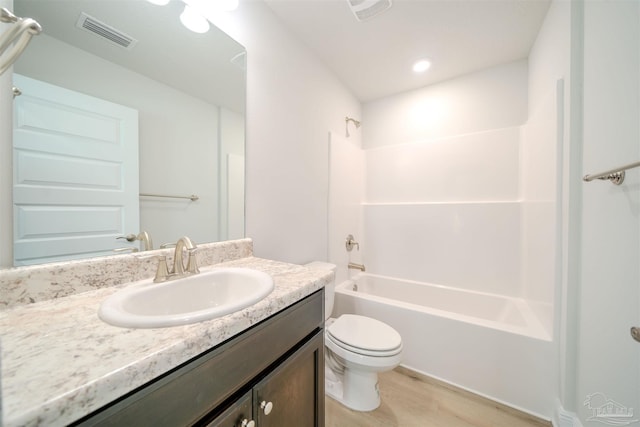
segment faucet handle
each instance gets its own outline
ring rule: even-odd
[[[156,274],[153,281],[156,283],[163,282],[167,280],[170,274],[167,264],[167,256],[157,256],[158,261],[158,265],[157,269]]]
[[[192,274],[196,274],[200,272],[197,263],[196,255],[197,249],[198,248],[188,249],[187,273]]]
[[[352,252],[354,245],[359,252],[359,243],[354,240],[354,236],[351,234],[349,234],[346,239],[345,245],[347,252]]]
[[[153,250],[153,243],[152,239],[150,235],[147,231],[142,231],[136,236],[136,240],[139,240],[143,242],[144,250],[146,251]]]

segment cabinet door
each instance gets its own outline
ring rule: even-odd
[[[252,394],[250,390],[239,399],[230,407],[212,421],[207,424],[206,427],[247,427],[251,426],[252,418]]]
[[[254,387],[254,412],[256,416],[258,427],[280,427],[287,426],[308,427],[318,427],[324,425],[324,370],[323,337],[322,330]]]

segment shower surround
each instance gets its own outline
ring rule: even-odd
[[[337,284],[349,278],[346,262],[363,262],[368,273],[428,287],[487,294],[523,302],[543,331],[534,337],[507,331],[496,334],[494,328],[468,322],[448,321],[461,337],[471,337],[469,342],[460,344],[447,328],[431,327],[444,321],[438,315],[411,320],[403,337],[415,354],[407,354],[406,366],[550,420],[552,411],[554,351],[554,296],[556,281],[557,185],[560,139],[557,125],[562,121],[562,82],[549,85],[535,95],[535,106],[528,102],[529,68],[527,61],[517,61],[418,90],[375,101],[364,105],[362,122],[363,146],[359,148],[339,137],[330,137],[330,161],[329,208],[330,220],[329,260],[339,265]],[[513,384],[496,385],[490,378],[516,378],[505,364],[491,365],[490,360],[510,360],[522,371]],[[378,315],[402,330],[406,318],[401,312],[385,308]],[[335,314],[348,311],[374,316],[359,299],[338,306]],[[354,233],[362,251],[347,253],[334,242],[344,242],[345,231]],[[435,361],[452,360],[452,351],[467,361],[468,370]],[[492,338],[483,343],[471,338],[491,334]],[[527,373],[530,360],[536,360],[538,368]],[[525,393],[513,400],[513,387]],[[420,331],[429,331],[436,335],[420,338]],[[473,354],[484,355],[475,361]],[[532,345],[513,344],[522,341]]]

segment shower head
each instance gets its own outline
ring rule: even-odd
[[[349,122],[353,122],[355,124],[356,128],[359,128],[361,126],[361,122],[355,119],[349,117],[345,117],[345,121],[348,123]]]
[[[346,137],[350,137],[348,126],[349,122],[351,122],[355,124],[357,130],[361,125],[361,122],[355,119],[351,118],[347,116],[346,118],[345,116],[346,135]]]

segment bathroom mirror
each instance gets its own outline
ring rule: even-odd
[[[156,249],[167,243],[175,243],[180,236],[186,235],[200,243],[244,237],[244,155],[245,49],[227,35],[212,25],[208,32],[201,34],[188,30],[179,20],[185,4],[178,0],[161,7],[143,0],[14,0],[15,15],[37,19],[45,30],[31,44],[14,66],[14,73],[68,90],[137,110],[138,120],[138,183],[123,182],[123,186],[138,187],[139,226],[94,230],[67,228],[61,242],[94,234],[113,245],[99,253],[87,252],[86,257],[115,254],[114,248],[143,248],[142,242],[115,238],[125,235],[148,231]],[[82,253],[72,256],[41,253],[38,243],[57,247],[55,232],[33,233],[29,245],[22,245],[22,227],[14,225],[14,234],[18,235],[13,248],[16,266],[84,257]],[[30,217],[40,228],[64,217],[69,224],[83,222],[69,219],[68,211],[49,216],[44,209]],[[14,223],[21,210],[14,205]],[[23,100],[29,99],[28,91],[23,90]]]

